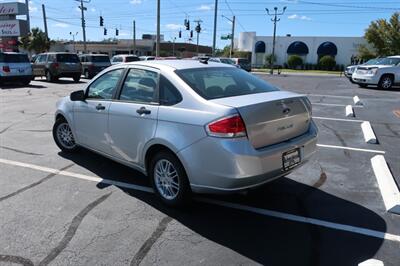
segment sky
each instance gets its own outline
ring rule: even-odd
[[[231,33],[231,22],[222,16],[230,18],[235,14],[237,23],[235,32],[236,38],[242,31],[256,31],[257,35],[264,36],[273,35],[273,24],[265,9],[268,8],[271,12],[275,6],[281,12],[284,6],[288,7],[277,24],[277,35],[308,36],[362,36],[371,21],[382,18],[387,19],[395,12],[400,10],[400,0],[326,0],[322,1],[312,0],[280,0],[276,1],[264,0],[218,0],[217,47],[221,48],[231,43],[229,40],[221,40],[221,36]],[[132,39],[132,20],[136,21],[136,35],[138,39],[144,34],[156,34],[156,6],[157,0],[91,0],[86,2],[87,11],[85,11],[87,40],[98,41],[107,38]],[[172,41],[173,38],[177,38],[176,42],[188,42],[189,34],[183,26],[184,19],[190,19],[192,28],[195,20],[202,20],[202,30],[199,43],[212,46],[213,32],[214,8],[215,0],[161,0],[161,33],[166,41]],[[42,4],[44,4],[46,9],[49,37],[53,39],[73,40],[70,33],[77,34],[75,40],[82,40],[81,15],[79,7],[80,3],[75,0],[30,0],[31,27],[38,27],[43,29]],[[103,36],[103,30],[99,25],[99,16],[104,17],[104,21],[108,36]],[[178,39],[178,31],[182,29],[182,38]],[[119,28],[119,36],[115,36],[115,28]],[[13,2],[9,0],[0,0],[0,2]]]

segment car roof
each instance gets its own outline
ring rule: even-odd
[[[156,68],[170,68],[178,70],[185,69],[203,68],[210,67],[231,67],[237,69],[233,66],[232,66],[225,64],[214,62],[209,62],[206,64],[196,60],[153,60],[149,61],[141,61],[125,63],[123,64],[130,65],[139,65],[151,67]]]

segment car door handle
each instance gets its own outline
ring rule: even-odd
[[[105,106],[104,106],[100,104],[99,103],[96,107],[97,110],[105,110]]]
[[[145,107],[141,107],[141,108],[136,110],[136,112],[140,115],[145,114],[147,115],[151,113],[151,110],[146,109]]]

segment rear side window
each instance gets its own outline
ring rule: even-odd
[[[57,54],[57,62],[63,62],[76,63],[80,62],[78,56],[75,54]]]
[[[159,88],[160,92],[160,104],[168,106],[174,105],[182,101],[182,97],[179,91],[178,90],[168,79],[161,75],[160,78],[160,84]]]
[[[0,54],[0,62],[9,63],[29,63],[29,59],[27,55],[25,54]]]
[[[155,101],[155,95],[157,87],[158,77],[158,73],[151,71],[139,69],[130,69],[124,82],[120,96],[120,100],[127,101],[140,102],[149,103]]]
[[[247,72],[236,68],[226,67],[228,68],[218,67],[209,67],[207,68],[197,68],[182,70],[176,70],[177,75],[183,80],[199,95],[208,100],[220,98],[268,92],[279,90],[275,87]]]

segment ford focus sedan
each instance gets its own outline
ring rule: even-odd
[[[83,90],[74,92],[58,102],[53,131],[54,141],[63,152],[75,152],[82,146],[118,162],[136,169],[148,176],[157,195],[163,202],[171,206],[178,206],[184,204],[190,200],[191,193],[213,193],[241,191],[261,185],[288,174],[306,162],[316,150],[317,129],[311,117],[312,109],[310,102],[305,96],[280,90],[260,79],[238,68],[224,64],[203,61],[181,60],[158,60],[115,65],[99,73]]]

